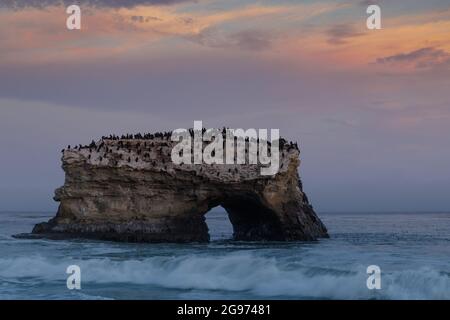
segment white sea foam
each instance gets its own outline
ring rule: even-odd
[[[256,256],[250,252],[224,254],[217,256],[207,255],[186,255],[174,257],[160,256],[137,260],[125,260],[99,259],[54,261],[41,256],[0,259],[0,281],[19,281],[33,284],[53,282],[64,282],[66,278],[65,269],[70,264],[77,264],[81,267],[83,283],[93,285],[115,284],[119,287],[126,283],[136,285],[146,285],[156,287],[175,289],[208,290],[228,291],[231,295],[238,292],[247,292],[262,298],[317,298],[340,299],[365,299],[370,298],[393,299],[450,299],[450,274],[427,268],[416,270],[388,271],[382,276],[382,290],[368,290],[366,286],[367,275],[363,266],[354,266],[345,271],[329,269],[321,269],[302,265],[295,268],[274,258]]]

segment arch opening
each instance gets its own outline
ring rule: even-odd
[[[241,241],[250,241],[265,240],[272,241],[283,240],[284,234],[279,218],[276,213],[265,206],[253,196],[240,195],[222,199],[218,202],[216,198],[208,207],[210,208],[204,215],[210,241],[231,239]]]
[[[228,213],[231,223],[233,226],[233,240],[252,241],[266,240],[271,241],[282,240],[284,237],[284,233],[278,216],[256,198],[252,195],[238,195],[240,196],[228,198],[223,201],[222,205]]]
[[[229,240],[233,239],[233,225],[232,225],[227,212],[221,205],[215,207],[210,209],[205,215],[205,221],[207,225],[209,237],[210,241],[214,241]]]

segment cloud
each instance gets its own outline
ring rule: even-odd
[[[146,23],[152,21],[162,21],[163,19],[153,16],[152,16],[134,15],[130,17],[131,21],[138,23]]]
[[[65,25],[65,13],[58,7],[49,7],[44,10],[33,8],[25,10],[5,11],[0,9],[0,26],[8,26],[8,28],[0,28],[0,37],[3,46],[0,52],[0,65],[36,64],[59,61],[91,61],[116,56],[124,56],[131,52],[136,52],[143,48],[147,50],[151,47],[151,55],[157,55],[156,49],[165,50],[173,45],[189,41],[201,44],[205,47],[214,47],[235,50],[261,50],[269,48],[271,43],[271,36],[260,31],[262,19],[279,17],[293,11],[292,6],[274,6],[246,5],[241,7],[232,7],[227,10],[204,11],[197,6],[192,10],[185,12],[177,6],[155,6],[114,9],[109,8],[101,9],[95,8],[83,17],[81,32],[67,32]],[[172,41],[163,43],[164,38]]]
[[[364,35],[364,33],[363,32],[359,32],[353,25],[347,24],[338,24],[327,30],[326,33],[328,36],[328,43],[338,45],[345,44],[349,38],[359,37],[360,36]]]
[[[191,40],[204,46],[215,48],[235,48],[243,50],[256,51],[260,51],[268,49],[272,46],[273,36],[272,34],[258,30],[244,30],[229,34],[224,34],[215,28],[207,28],[199,33],[190,37]]]
[[[427,69],[431,68],[442,67],[446,68],[450,67],[450,53],[443,50],[431,47],[425,47],[406,53],[401,53],[385,57],[379,58],[376,61],[377,64],[385,64],[407,66],[412,66],[418,69]]]
[[[194,0],[3,0],[0,3],[0,8],[7,8],[17,10],[28,8],[36,8],[41,9],[52,6],[68,6],[73,4],[84,5],[94,7],[100,7],[117,9],[122,8],[131,8],[142,5],[170,5],[179,3],[184,2],[194,2]]]
[[[271,47],[271,36],[263,32],[252,30],[245,30],[233,34],[229,37],[236,47],[243,49],[250,50],[262,50],[267,49]]]

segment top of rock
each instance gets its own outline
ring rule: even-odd
[[[260,175],[260,168],[266,166],[260,163],[256,164],[248,164],[248,154],[252,152],[246,142],[246,164],[240,164],[193,164],[177,164],[173,162],[171,156],[173,147],[180,142],[171,140],[171,133],[165,133],[128,135],[103,137],[97,141],[93,141],[88,145],[80,145],[63,149],[63,166],[76,165],[88,165],[102,167],[123,167],[135,170],[147,170],[172,174],[182,171],[213,180],[235,182],[251,179],[258,179],[270,177]],[[279,174],[287,171],[290,166],[299,166],[299,151],[297,145],[280,138],[279,143]],[[204,147],[209,142],[202,142]],[[226,152],[224,147],[224,157]]]

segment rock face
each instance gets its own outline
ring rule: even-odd
[[[136,242],[205,242],[209,240],[208,228],[204,216],[212,208],[220,205],[227,211],[233,227],[235,240],[277,240],[281,241],[304,240],[314,240],[320,237],[328,237],[327,230],[308,203],[306,196],[303,192],[297,169],[300,163],[298,149],[288,145],[280,147],[280,171],[274,176],[260,176],[259,165],[240,165],[174,164],[171,160],[171,151],[174,144],[167,135],[148,139],[103,139],[88,146],[63,150],[62,165],[65,175],[65,185],[56,190],[54,200],[61,202],[56,216],[48,222],[37,224],[33,230],[34,234],[55,239],[73,237]]]

